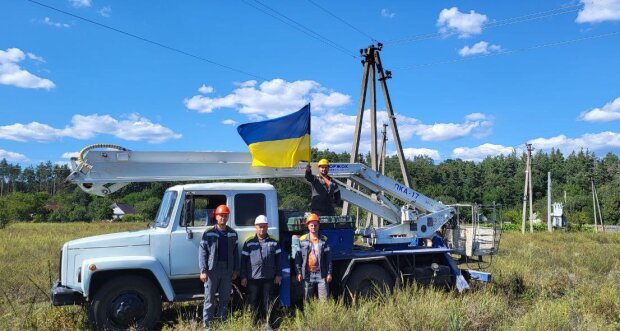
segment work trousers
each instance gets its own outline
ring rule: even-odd
[[[273,278],[268,279],[248,280],[248,300],[255,319],[261,318],[265,318],[269,315],[269,310],[273,300],[274,280]]]
[[[205,325],[209,324],[215,318],[215,305],[214,307],[216,293],[219,293],[219,303],[216,317],[224,319],[227,317],[228,308],[232,287],[232,272],[228,271],[229,270],[227,262],[217,262],[214,269],[207,272],[208,278],[204,285],[205,287],[205,296],[203,312],[203,317]]]
[[[307,277],[303,279],[304,295],[305,299],[308,299],[317,295],[319,299],[326,299],[329,293],[328,285],[325,279],[321,277],[321,272],[319,271],[317,272],[308,272]]]

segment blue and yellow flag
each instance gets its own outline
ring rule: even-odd
[[[310,161],[310,103],[300,110],[296,112],[279,118],[258,122],[242,124],[237,129],[241,137],[247,144],[253,159],[252,166],[281,167],[293,167],[301,160]]]

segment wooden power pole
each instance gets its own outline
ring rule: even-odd
[[[528,202],[529,202],[529,212],[530,228],[530,232],[533,232],[533,210],[532,199],[533,191],[532,186],[531,163],[531,156],[533,148],[531,144],[526,144],[527,152],[528,152],[527,157],[525,173],[525,178],[523,200],[522,225],[521,229],[523,234],[525,233],[526,225],[526,214]]]
[[[387,114],[392,133],[397,155],[399,160],[405,186],[411,187],[409,174],[407,170],[406,163],[396,122],[386,81],[391,78],[391,71],[384,71],[379,54],[382,48],[382,44],[378,42],[377,46],[371,45],[365,49],[361,49],[360,52],[364,59],[362,62],[364,66],[362,77],[362,82],[358,106],[358,110],[355,129],[353,139],[350,162],[354,163],[358,161],[359,145],[364,112],[369,80],[371,85],[370,92],[371,152],[371,166],[375,171],[379,171],[379,163],[377,149],[376,97],[376,80],[378,80],[381,87]],[[347,215],[349,206],[348,202],[344,202],[342,214]],[[347,185],[351,186],[352,182],[347,179]]]

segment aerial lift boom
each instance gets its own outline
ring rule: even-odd
[[[80,154],[80,157],[71,161],[72,172],[67,179],[89,193],[105,197],[132,182],[179,181],[249,179],[288,178],[301,178],[305,176],[305,164],[299,164],[292,168],[253,167],[250,153],[220,152],[154,152],[130,151],[118,146],[113,146],[116,150],[96,150],[100,145],[86,147]],[[379,229],[370,227],[358,230],[366,242],[373,245],[401,244],[405,243],[416,246],[419,239],[432,237],[455,213],[454,209],[430,198],[360,163],[331,163],[330,168],[330,175],[339,181],[342,199],[384,219],[387,224]],[[349,179],[370,193],[365,193],[341,183]],[[400,208],[387,198],[386,194],[402,202]],[[377,196],[378,201],[371,199],[372,193]],[[313,169],[316,174],[317,166],[313,163]]]

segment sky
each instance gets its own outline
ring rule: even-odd
[[[586,148],[601,157],[610,152],[620,155],[620,0],[476,1],[409,1],[241,0],[217,1],[8,0],[0,2],[0,158],[25,165],[49,161],[62,164],[88,144],[109,143],[140,151],[248,151],[236,128],[239,124],[278,117],[298,110],[310,102],[312,114],[312,147],[350,153],[359,102],[363,68],[359,50],[382,42],[380,55],[384,68],[393,72],[387,83],[405,155],[410,158],[420,154],[430,156],[437,162],[457,158],[479,161],[488,156],[522,152],[526,143],[541,151],[559,149],[566,155]],[[360,149],[367,152],[370,147],[369,98],[368,94]],[[377,112],[379,130],[389,120],[378,83]],[[395,154],[390,126],[388,129],[387,154]]]

